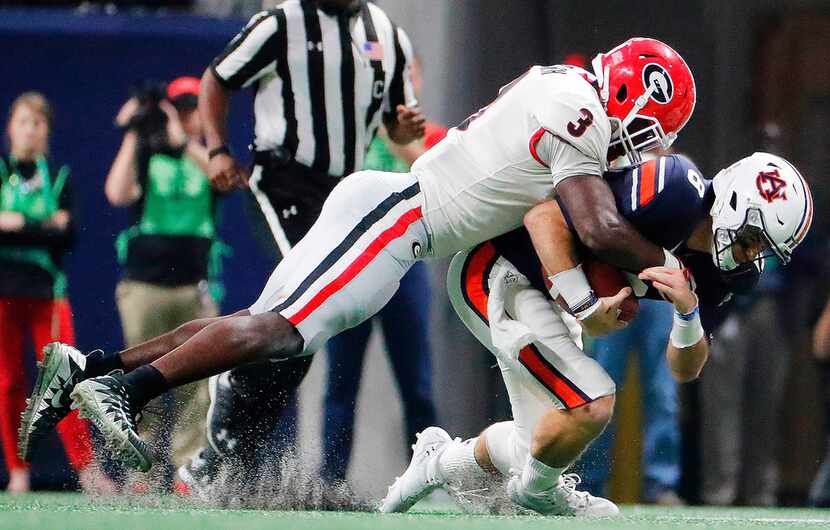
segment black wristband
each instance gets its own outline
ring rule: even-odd
[[[221,154],[225,154],[229,155],[231,154],[230,150],[227,145],[222,145],[209,151],[208,155],[209,159],[213,159],[216,155],[217,156]]]

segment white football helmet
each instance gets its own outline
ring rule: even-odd
[[[774,253],[783,264],[789,263],[794,248],[803,241],[811,225],[813,214],[813,204],[810,190],[805,180],[793,165],[783,158],[767,153],[757,152],[720,171],[713,179],[715,198],[710,213],[713,219],[713,261],[718,268],[725,271],[733,270],[739,265],[733,253],[733,247],[737,244],[747,248],[760,248],[761,252],[755,258],[760,269],[766,256]]]

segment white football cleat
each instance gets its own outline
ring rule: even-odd
[[[596,497],[587,492],[576,490],[577,485],[582,481],[577,474],[570,473],[559,477],[557,485],[546,491],[539,493],[531,493],[526,491],[521,487],[521,476],[513,476],[508,483],[507,488],[511,499],[520,506],[544,515],[567,515],[579,517],[610,517],[619,515],[619,508],[610,500],[600,497]]]
[[[406,512],[419,501],[437,488],[443,485],[445,480],[439,471],[439,457],[443,451],[452,440],[448,433],[440,427],[429,427],[416,435],[418,441],[412,446],[413,456],[409,465],[403,474],[395,480],[381,504],[380,509],[381,513],[399,513]]]

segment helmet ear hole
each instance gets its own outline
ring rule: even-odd
[[[615,96],[616,100],[620,103],[622,103],[626,100],[627,96],[627,86],[628,85],[624,84],[619,88]]]
[[[730,206],[733,210],[737,210],[737,194],[734,190],[733,192],[730,201]]]

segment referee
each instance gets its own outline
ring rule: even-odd
[[[341,178],[363,167],[364,155],[381,122],[392,141],[403,145],[423,136],[425,120],[418,109],[409,73],[412,51],[408,37],[378,6],[364,0],[288,0],[274,9],[256,14],[203,74],[199,102],[210,158],[209,177],[220,190],[248,186],[268,223],[276,249],[283,255],[306,234],[316,219],[327,196]],[[212,404],[208,419],[208,446],[179,471],[181,476],[192,488],[209,484],[222,457],[233,456],[248,472],[256,472],[262,454],[268,454],[269,437],[285,408],[294,402],[295,391],[310,366],[311,356],[288,361],[237,368],[211,379]],[[255,118],[254,165],[250,176],[227,148],[225,123],[231,92],[246,87],[255,87]]]

